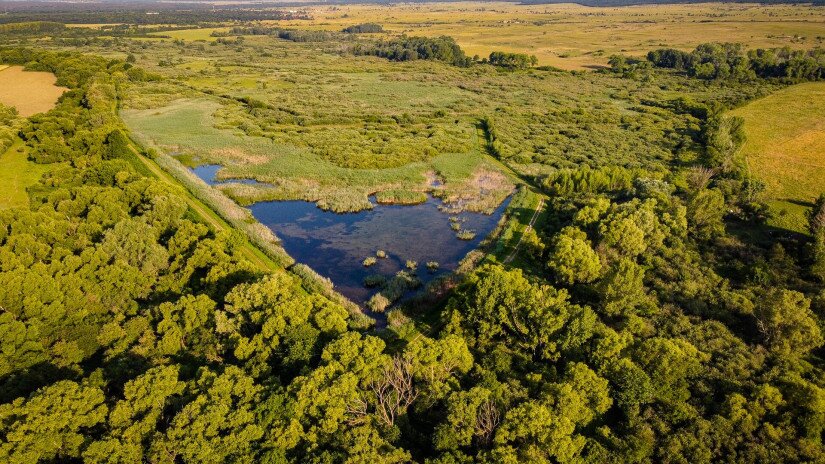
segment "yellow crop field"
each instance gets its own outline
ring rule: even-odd
[[[26,117],[49,110],[54,107],[58,99],[68,88],[55,86],[56,78],[53,74],[46,72],[37,72],[25,71],[19,66],[10,66],[0,70],[0,103],[15,107],[20,115]]]
[[[775,225],[798,231],[805,231],[804,212],[808,204],[821,193],[825,193],[825,82],[816,82],[796,85],[782,90],[736,110],[732,114],[744,117],[747,140],[742,149],[754,174],[766,183],[767,190],[775,215]]]
[[[276,23],[288,27],[336,30],[362,22],[374,22],[382,25],[388,33],[432,36],[451,35],[469,55],[487,56],[492,51],[520,52],[537,55],[540,65],[550,65],[566,69],[586,69],[605,65],[611,54],[641,55],[652,49],[665,46],[689,50],[704,42],[741,42],[751,47],[777,47],[788,46],[808,49],[825,43],[825,15],[822,8],[803,5],[718,4],[655,5],[597,8],[571,4],[539,5],[519,5],[511,3],[486,3],[459,2],[419,4],[330,6],[309,7],[305,9],[314,19],[309,22],[302,20]]]

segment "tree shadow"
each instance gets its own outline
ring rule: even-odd
[[[151,368],[152,364],[147,358],[131,353],[123,353],[111,359],[103,365],[103,375],[107,382],[108,396],[114,395],[118,396],[122,395],[123,390],[125,383],[141,375]]]
[[[808,208],[812,208],[815,206],[814,202],[810,201],[801,200],[797,199],[783,198],[781,201],[799,206],[805,207]]]
[[[48,362],[43,362],[34,365],[28,368],[16,371],[0,378],[0,403],[7,403],[19,397],[24,397],[41,388],[62,380],[77,380],[82,377],[82,372],[78,370],[60,367]]]

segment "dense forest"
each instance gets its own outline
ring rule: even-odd
[[[682,132],[700,155],[695,159],[677,158],[664,169],[612,165],[570,166],[523,181],[548,194],[547,219],[525,234],[522,265],[489,264],[473,270],[442,302],[408,312],[432,320],[432,328],[409,340],[390,330],[371,330],[339,304],[307,288],[291,271],[264,269],[241,254],[246,237],[213,231],[185,204],[182,191],[168,187],[148,171],[117,112],[124,86],[155,77],[126,60],[21,48],[1,48],[0,62],[54,73],[69,90],[52,111],[25,120],[0,107],[0,147],[22,137],[33,160],[52,169],[29,192],[30,206],[0,212],[0,461],[14,463],[51,462],[425,463],[825,462],[825,380],[822,325],[825,308],[825,196],[818,199],[809,216],[810,236],[756,241],[746,231],[763,230],[766,208],[759,197],[760,181],[752,177],[737,150],[744,141],[741,120],[727,116],[713,94],[702,101],[683,99],[656,103],[684,114],[696,130]],[[748,52],[728,45],[708,44],[693,52],[653,51],[647,60],[615,57],[612,71],[630,81],[652,78],[719,80],[742,100],[766,80],[822,78],[822,53]],[[463,67],[473,63],[451,38],[402,37],[356,48],[356,53],[398,60],[431,59]],[[490,152],[504,162],[518,164],[494,119],[480,121]],[[495,64],[521,69],[533,64],[527,55],[495,54]]]

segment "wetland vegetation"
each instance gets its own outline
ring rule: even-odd
[[[825,178],[823,174],[823,7],[806,5],[698,4],[593,8],[577,5],[451,4],[255,6],[158,3],[147,5],[16,5],[0,19],[0,75],[35,76],[23,94],[50,85],[50,106],[34,110],[0,99],[0,462],[169,463],[603,463],[824,462],[825,458]]]

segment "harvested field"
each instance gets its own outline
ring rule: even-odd
[[[46,72],[40,72],[24,71],[22,66],[9,66],[3,69],[4,65],[0,65],[0,103],[15,107],[21,116],[26,117],[47,111],[54,107],[59,97],[69,89],[55,86],[56,78],[53,74]]]

